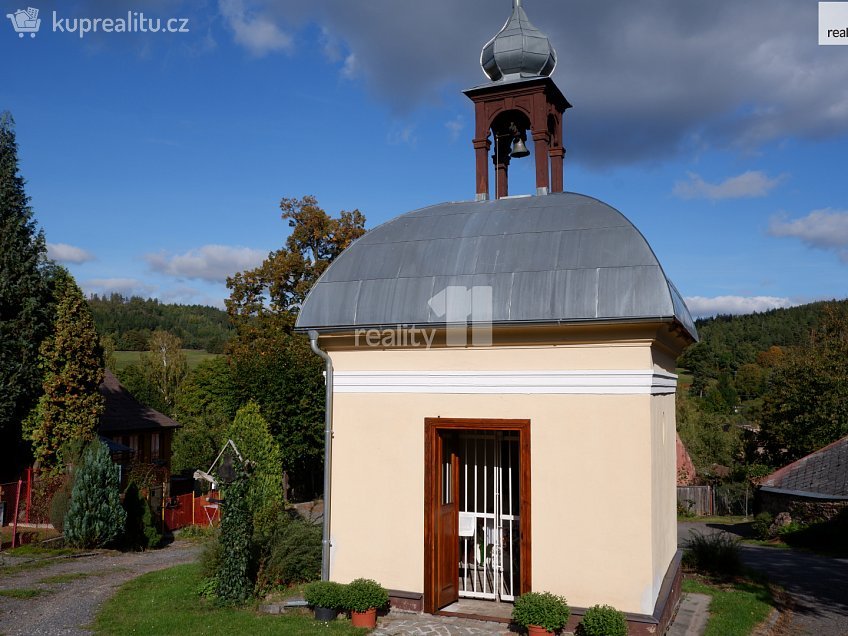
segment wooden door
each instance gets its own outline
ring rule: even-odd
[[[435,539],[435,575],[436,607],[441,608],[458,600],[459,584],[458,577],[459,547],[458,528],[458,489],[459,463],[458,458],[451,447],[450,440],[445,434],[439,434],[440,458],[437,513]]]

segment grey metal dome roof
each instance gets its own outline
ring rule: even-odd
[[[569,192],[544,196],[504,198],[498,200],[439,204],[404,214],[366,233],[339,256],[316,283],[304,303],[296,323],[297,330],[341,331],[367,327],[444,326],[444,317],[435,314],[428,301],[449,286],[490,286],[492,290],[492,324],[582,323],[655,319],[678,322],[695,340],[698,336],[691,316],[679,292],[666,277],[653,252],[641,233],[619,211],[593,198]]]
[[[557,58],[556,53],[547,36],[537,29],[529,20],[521,4],[521,0],[514,0],[513,13],[499,33],[483,47],[480,62],[484,72],[492,81],[522,77],[550,76],[555,69]]]

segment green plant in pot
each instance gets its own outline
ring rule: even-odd
[[[351,612],[351,619],[353,627],[364,627],[372,629],[376,626],[376,614],[377,610],[387,606],[389,599],[387,591],[377,582],[369,579],[359,578],[346,585],[344,591],[344,608]]]
[[[344,600],[345,586],[339,583],[328,581],[317,581],[304,586],[304,597],[307,603],[313,607],[316,620],[325,621],[330,621],[335,619],[339,611],[343,608]]]
[[[538,636],[544,634],[552,633],[565,627],[570,616],[570,610],[564,597],[555,595],[549,592],[528,592],[516,598],[512,613],[512,618],[515,623],[526,628],[530,636]]]
[[[624,613],[608,605],[596,605],[587,610],[581,622],[576,631],[577,636],[628,636],[628,628],[626,618]]]

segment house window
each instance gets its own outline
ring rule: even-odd
[[[132,449],[134,455],[138,456],[139,446],[139,439],[137,433],[129,436],[128,442],[128,446]]]
[[[150,443],[150,457],[151,461],[160,459],[160,434],[157,432],[151,434]]]

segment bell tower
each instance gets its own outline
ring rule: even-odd
[[[532,140],[535,158],[537,196],[563,191],[563,159],[565,152],[562,142],[563,112],[571,106],[550,76],[556,67],[557,56],[547,37],[530,22],[519,0],[513,0],[513,12],[500,32],[483,47],[480,64],[491,82],[463,91],[475,104],[475,136],[473,140],[476,160],[476,201],[489,199],[488,155],[490,151],[495,169],[495,199],[508,196],[508,168],[511,160],[528,156],[527,143]]]

